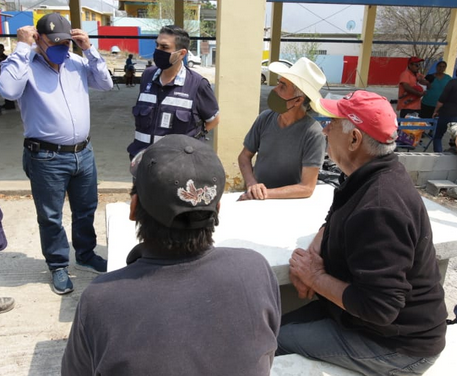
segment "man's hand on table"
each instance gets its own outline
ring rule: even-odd
[[[257,183],[249,186],[248,187],[246,192],[242,194],[238,200],[239,201],[256,199],[257,200],[264,200],[268,198],[268,190],[265,185],[261,183]]]

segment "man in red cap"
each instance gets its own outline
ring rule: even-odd
[[[382,375],[405,374],[404,370],[414,370],[415,375],[422,374],[433,364],[445,346],[446,320],[447,315],[433,241],[430,222],[424,205],[407,172],[394,153],[397,126],[396,115],[386,98],[366,91],[357,91],[337,101],[320,99],[317,104],[323,114],[334,118],[324,131],[328,141],[328,153],[347,177],[335,191],[333,202],[326,220],[307,250],[296,249],[290,260],[290,278],[300,296],[310,298],[316,293],[319,298],[300,309],[283,316],[278,342],[277,355],[297,353],[309,358],[323,360],[368,375]]]
[[[397,110],[400,110],[400,118],[404,118],[407,114],[414,113],[419,113],[421,108],[421,98],[425,93],[424,88],[420,85],[427,85],[427,82],[419,71],[420,67],[420,63],[425,60],[414,56],[408,59],[408,65],[406,70],[400,75],[398,97]]]

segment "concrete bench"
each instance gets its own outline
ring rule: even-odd
[[[119,90],[119,84],[124,84],[125,82],[125,73],[123,69],[124,68],[114,68],[112,75],[113,83]],[[133,79],[134,84],[139,84],[141,79],[142,73],[143,73],[145,69],[143,68],[137,68],[139,69],[135,69],[135,74],[136,73]]]
[[[457,155],[449,152],[437,153],[417,153],[399,152],[397,154],[400,162],[404,165],[415,185],[418,186],[425,187],[429,180],[448,180],[454,182],[457,180]]]
[[[125,73],[123,68],[114,68],[113,72],[115,73],[112,75],[116,76],[118,75],[120,76],[124,76]],[[144,72],[144,68],[135,68],[135,73],[142,73]]]
[[[344,368],[320,361],[311,360],[296,354],[274,357],[273,365],[271,371],[270,376],[361,376],[360,373],[348,370]],[[422,375],[424,376],[446,376],[455,374],[457,367],[457,324],[448,326],[446,337],[446,346],[441,355],[433,366]]]

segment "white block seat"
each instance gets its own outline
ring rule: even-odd
[[[311,360],[296,354],[275,357],[271,371],[270,376],[361,376],[360,373],[353,371],[321,361]],[[446,337],[446,346],[438,359],[433,366],[426,371],[422,376],[445,376],[455,374],[457,369],[457,324],[448,325]]]

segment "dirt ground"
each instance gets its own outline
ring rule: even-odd
[[[0,315],[0,375],[33,376],[52,376],[60,374],[60,363],[78,300],[82,292],[96,275],[89,272],[79,271],[74,268],[74,254],[69,269],[76,290],[69,295],[59,296],[52,292],[50,285],[50,274],[41,254],[38,230],[32,196],[9,196],[1,195],[0,206],[4,213],[4,227],[9,243],[8,249],[0,253],[0,296],[13,296],[17,302],[13,311]],[[105,208],[107,203],[130,200],[128,193],[114,193],[112,194],[100,194],[100,203],[95,220],[98,237],[98,244],[96,252],[107,258],[105,222]],[[457,303],[457,259],[450,262],[444,287],[446,292],[446,302],[450,318],[454,318],[452,310]],[[435,198],[423,193],[429,198],[437,201],[451,209],[457,211],[457,201],[443,196]],[[64,224],[69,234],[70,214],[68,203],[64,209]]]

